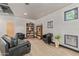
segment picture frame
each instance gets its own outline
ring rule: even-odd
[[[53,28],[53,21],[48,21],[47,26],[47,28]]]
[[[78,7],[77,7],[75,8],[74,8],[64,12],[64,21],[74,20],[78,19]]]

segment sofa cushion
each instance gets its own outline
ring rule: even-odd
[[[19,45],[18,44],[18,39],[12,38],[11,43],[12,47]]]

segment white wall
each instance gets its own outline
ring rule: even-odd
[[[20,3],[9,3],[9,6],[13,12],[15,16],[24,17],[26,18],[26,16],[24,16],[24,12],[25,14],[27,12],[26,7],[26,5],[22,3],[18,4]]]
[[[15,29],[15,33],[20,32],[27,34],[26,33],[26,23],[31,22],[35,22],[33,20],[29,19],[22,18],[13,16],[0,16],[0,37],[4,34],[6,33],[6,25],[8,20],[13,20]]]
[[[43,34],[48,33],[49,33],[49,32],[54,34],[55,37],[56,34],[60,34],[61,36],[61,44],[65,43],[64,42],[64,34],[77,35],[79,36],[79,19],[68,21],[64,21],[64,12],[70,9],[77,7],[79,7],[79,4],[72,4],[68,6],[66,6],[66,7],[55,12],[47,15],[48,16],[45,16],[37,20],[36,21],[36,25],[41,24],[42,22],[43,26]],[[53,28],[52,29],[48,29],[47,26],[47,22],[51,20],[53,20]],[[79,12],[78,11],[78,13],[79,13]],[[53,37],[53,39],[54,39],[54,38]],[[79,46],[79,45],[78,44],[78,46]],[[71,48],[72,48],[72,47],[71,46]],[[78,48],[78,50],[79,50],[79,49]]]

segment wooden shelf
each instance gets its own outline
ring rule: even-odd
[[[26,37],[29,38],[34,38],[34,24],[32,23],[26,23]]]

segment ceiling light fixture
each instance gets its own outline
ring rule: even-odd
[[[28,13],[24,13],[25,17],[27,14]]]

